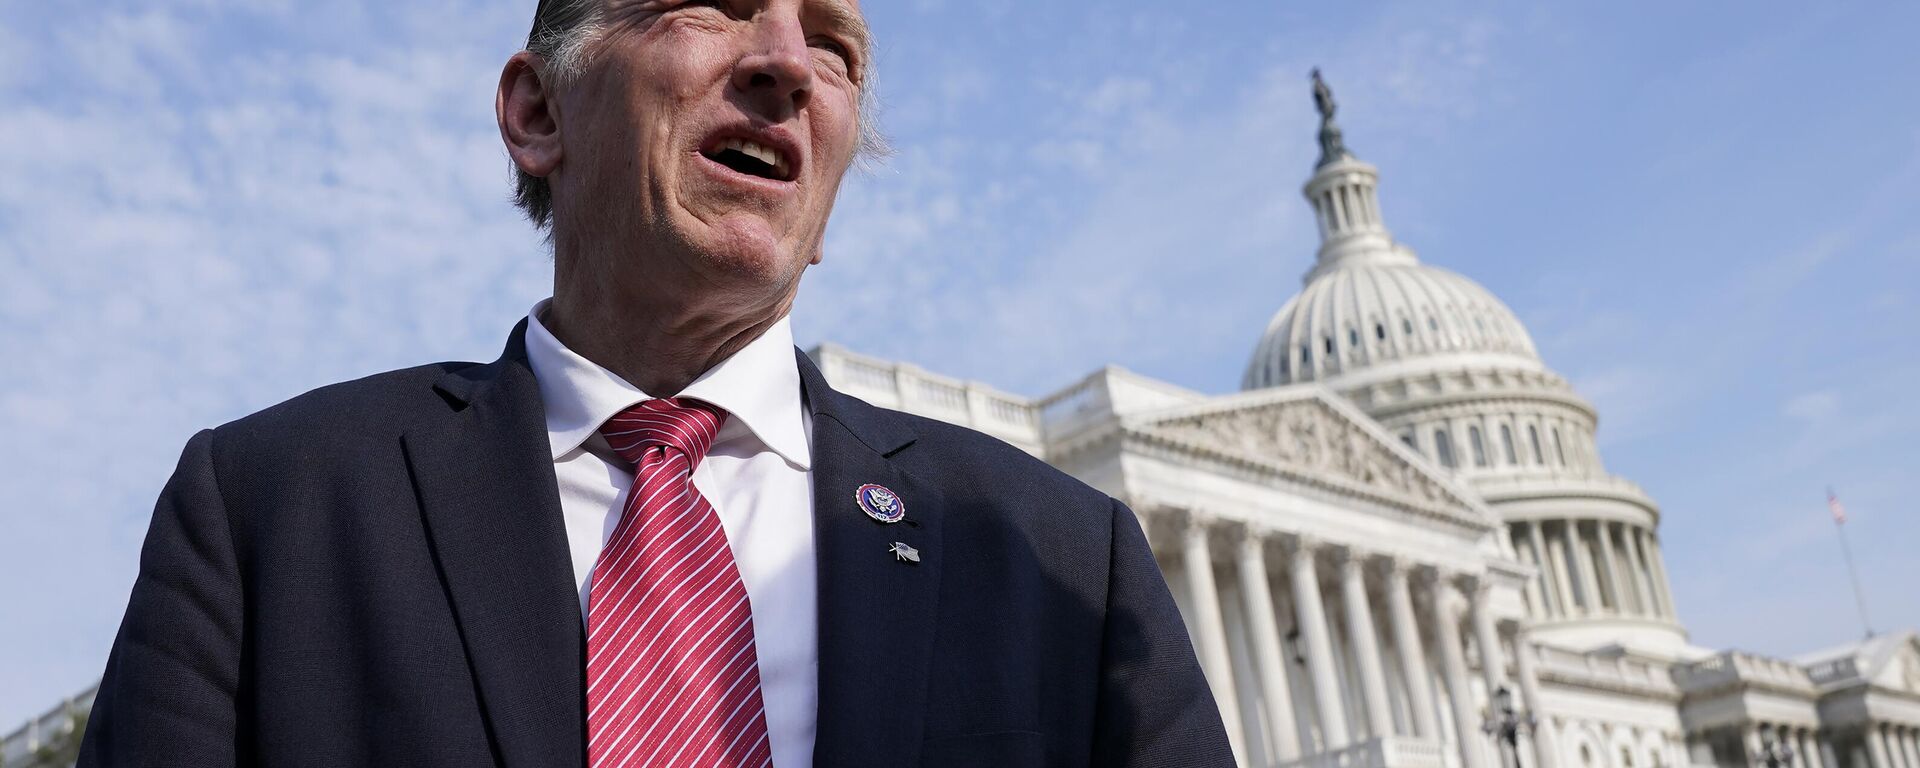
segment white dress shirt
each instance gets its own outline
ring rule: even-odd
[[[810,415],[804,407],[789,320],[785,318],[677,394],[715,404],[729,413],[708,454],[693,473],[693,483],[717,511],[748,594],[773,764],[782,768],[810,766],[815,737],[817,690],[816,576],[811,475]],[[541,301],[529,314],[525,339],[529,362],[541,393],[573,569],[585,622],[593,566],[621,517],[633,475],[597,431],[611,416],[652,396],[561,344],[540,322],[549,302]]]

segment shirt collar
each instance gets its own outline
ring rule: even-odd
[[[811,461],[809,439],[806,433],[800,381],[789,318],[783,317],[758,337],[690,383],[678,396],[692,397],[717,405],[731,414],[716,440],[716,445],[732,438],[741,427],[792,465],[807,470]],[[654,398],[623,378],[567,348],[540,321],[551,300],[542,300],[529,312],[525,341],[529,362],[542,395],[552,458],[556,461],[584,445],[606,421],[631,405]]]

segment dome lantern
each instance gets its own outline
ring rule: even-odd
[[[1321,241],[1316,268],[1305,277],[1308,282],[1325,270],[1348,263],[1414,264],[1414,254],[1393,242],[1381,215],[1377,197],[1378,172],[1375,167],[1358,159],[1345,147],[1343,135],[1334,118],[1336,107],[1331,91],[1316,68],[1312,73],[1315,106],[1322,119],[1318,136],[1321,152],[1315,171],[1302,191],[1314,209]]]

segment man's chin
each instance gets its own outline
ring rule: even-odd
[[[765,220],[753,215],[734,215],[712,222],[700,236],[688,239],[693,255],[721,274],[784,285],[795,270],[805,263],[806,259],[795,255],[790,244],[784,242]]]

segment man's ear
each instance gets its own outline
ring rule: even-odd
[[[541,56],[527,51],[522,51],[513,55],[504,66],[496,92],[496,117],[509,156],[521,171],[536,177],[546,177],[558,166],[562,155],[556,101],[540,73]]]

